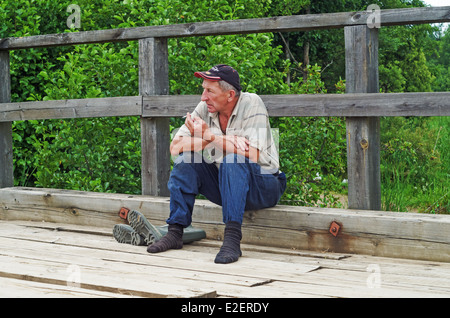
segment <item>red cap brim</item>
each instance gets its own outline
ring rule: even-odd
[[[217,76],[213,76],[205,74],[205,72],[195,72],[194,75],[195,76],[199,78],[203,78],[212,81],[218,81],[222,80],[222,78]]]

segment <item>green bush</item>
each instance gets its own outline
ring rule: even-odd
[[[450,195],[448,186],[450,182],[450,172],[449,147],[448,143],[450,122],[448,117],[426,118],[427,117],[412,118],[395,117],[383,119],[382,124],[382,138],[381,167],[383,208],[392,211],[401,211],[416,210],[421,212],[448,213],[450,209]]]
[[[141,190],[140,169],[140,120],[135,117],[30,121],[13,122],[15,185],[139,194]],[[269,33],[168,39],[170,94],[200,94],[201,82],[192,75],[196,70],[205,70],[218,63],[228,63],[240,71],[244,90],[261,94],[309,94],[345,91],[345,81],[341,80],[343,65],[337,58],[343,54],[342,34],[332,30],[288,35],[292,52],[301,52],[305,41],[311,42],[311,58],[324,62],[325,68],[315,65],[304,66],[288,58],[280,35]],[[138,95],[138,42],[123,42],[11,51],[12,101],[88,98]],[[425,212],[444,213],[449,212],[449,118],[419,119],[390,118],[382,120],[382,167],[383,201],[386,209],[403,211],[412,207]],[[288,187],[281,203],[301,205],[340,206],[337,194],[346,194],[346,152],[345,123],[343,118],[271,118],[272,127],[279,129],[281,169],[288,175]],[[264,17],[273,14],[298,14],[310,3],[314,9],[330,6],[343,6],[336,2],[311,3],[306,0],[277,1],[273,0],[219,0],[215,1],[141,0],[77,0],[81,10],[81,31],[207,21]],[[380,33],[380,88],[385,92],[415,91],[435,89],[448,91],[448,56],[449,31],[439,39],[438,52],[429,26],[381,28]],[[66,29],[67,7],[73,1],[29,0],[0,2],[0,38],[79,31]],[[181,125],[181,119],[171,118],[171,129]],[[351,6],[360,7],[360,1],[354,1]]]
[[[288,180],[287,189],[280,203],[296,205],[307,205],[336,207],[341,205],[336,195],[345,191],[341,182],[346,178],[346,150],[345,119],[337,117],[285,117],[285,118],[271,118],[272,125],[279,128],[280,136],[280,142],[279,146],[281,170],[285,172]],[[327,93],[320,75],[321,68],[316,65],[308,68],[308,80],[303,83],[297,82],[291,89],[298,94]],[[336,86],[343,92],[346,86],[341,82]]]
[[[32,121],[14,123],[15,181],[17,185],[27,185],[108,192],[140,193],[140,135],[139,118],[106,118]],[[71,49],[37,50],[31,54],[34,60],[24,60],[18,55],[12,58],[13,78],[22,78],[23,85],[15,84],[15,100],[45,100],[138,95],[138,56],[137,41],[126,43],[111,43],[75,46]],[[262,94],[305,93],[325,93],[319,66],[308,67],[309,77],[305,83],[302,78],[291,78],[291,85],[287,85],[284,79],[290,63],[280,58],[283,52],[280,46],[273,46],[273,34],[250,34],[212,37],[201,37],[169,40],[170,94],[197,94],[201,92],[201,82],[193,76],[194,71],[208,69],[212,65],[225,62],[239,69],[242,76],[242,85],[246,91]],[[328,155],[333,147],[342,147],[342,139],[339,146],[334,146],[334,141],[342,136],[342,122],[338,119],[288,118],[273,120],[274,129],[278,126],[282,133],[282,169],[289,175],[289,192],[300,191],[286,196],[288,202],[317,202],[321,191],[331,182],[333,173],[342,177],[345,164],[339,156],[333,162]],[[97,29],[115,27],[131,27],[152,24],[161,24],[255,17],[264,16],[268,10],[257,1],[236,1],[232,6],[226,1],[188,3],[172,0],[159,7],[154,1],[126,2],[110,1],[110,6],[98,7],[95,2],[81,2],[82,12],[82,29]],[[27,65],[38,65],[31,78],[19,73],[23,62]],[[302,138],[300,154],[296,155],[289,145],[292,138]],[[171,119],[174,128],[181,124],[180,120]],[[324,182],[317,181],[317,173],[324,176]],[[41,33],[36,24],[32,35]],[[57,25],[56,21],[49,18],[49,25]],[[315,142],[314,148],[309,146],[308,142]],[[36,9],[28,15],[40,11]]]

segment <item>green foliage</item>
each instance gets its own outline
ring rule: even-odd
[[[393,211],[405,211],[413,209],[423,212],[448,213],[450,206],[449,188],[450,176],[449,133],[450,121],[448,117],[428,118],[407,118],[395,117],[382,119],[382,130],[386,132],[382,136],[381,142],[382,148],[381,168],[383,203],[385,209]]]
[[[106,192],[140,193],[140,123],[138,118],[132,117],[120,118],[96,118],[90,119],[48,120],[38,123],[31,121],[31,128],[37,129],[25,140],[29,152],[26,157],[32,157],[33,152],[40,155],[34,157],[35,172],[33,176],[35,185],[42,187],[51,187]],[[76,46],[73,51],[56,58],[63,66],[62,70],[45,70],[38,73],[38,78],[43,82],[44,100],[86,98],[137,95],[138,69],[133,59],[127,57],[137,53],[136,46],[124,46],[109,44],[100,44],[96,45]],[[20,172],[27,174],[26,170],[17,170],[22,165],[19,160],[16,164],[16,173],[19,177],[17,181],[32,180],[28,177],[21,176]],[[15,136],[18,123],[14,123]]]
[[[14,139],[20,146],[15,151],[16,155],[14,159],[16,184],[21,185],[28,185],[32,179],[37,186],[70,189],[109,192],[140,193],[140,167],[135,163],[140,161],[140,155],[139,142],[136,138],[136,133],[139,129],[139,118],[117,118],[116,127],[111,128],[110,119],[100,118],[83,121],[73,119],[61,121],[57,120],[33,121],[26,128],[23,122],[15,122]],[[21,141],[23,128],[31,130],[31,134]]]
[[[380,32],[380,46],[381,48],[379,56],[380,66],[379,70],[380,76],[380,87],[383,92],[428,92],[432,90],[432,85],[435,78],[431,72],[428,66],[426,57],[436,53],[438,46],[436,40],[432,37],[437,30],[436,28],[429,25],[416,25],[412,26],[401,26],[382,28]]]
[[[450,28],[447,28],[445,32],[437,34],[437,41],[438,49],[432,54],[427,59],[427,64],[433,74],[436,78],[433,83],[433,91],[450,91]]]
[[[99,118],[94,119],[30,121],[14,123],[15,155],[15,184],[97,191],[140,193],[140,128],[138,118]],[[127,43],[82,45],[67,49],[56,48],[52,51],[35,50],[24,60],[21,55],[12,55],[12,79],[20,78],[20,83],[13,81],[13,101],[87,98],[138,95],[138,56],[137,41]],[[245,36],[208,37],[185,39],[173,39],[169,40],[171,94],[199,94],[200,82],[192,76],[195,71],[209,68],[214,64],[225,62],[241,70],[243,86],[249,91],[281,92],[283,88],[283,73],[274,68],[274,63],[279,60],[280,49],[272,46],[273,34],[252,34]],[[156,1],[108,1],[108,5],[100,1],[82,1],[78,3],[82,9],[82,30],[192,22],[265,16],[266,7],[260,5],[262,1],[201,1],[194,4],[176,0],[160,2]],[[62,31],[56,27],[59,22],[65,24],[67,17],[55,15],[61,20],[57,21],[49,16],[47,26],[54,26],[57,33]],[[30,12],[19,12],[25,16],[36,14],[51,4],[43,1]],[[41,34],[40,25],[31,23],[35,29],[28,34]],[[36,66],[32,76],[27,76],[25,67]],[[58,12],[65,11],[66,4],[60,4]],[[10,33],[6,36],[16,36],[24,34]]]
[[[346,151],[345,122],[344,118],[332,117],[328,118],[322,117],[284,117],[271,119],[272,126],[280,128],[280,146],[281,170],[286,173],[288,182],[286,191],[282,198],[282,203],[297,205],[335,206],[341,205],[334,194],[342,192],[341,182],[346,178]],[[316,66],[308,67],[308,80],[304,83],[293,85],[292,91],[298,94],[326,93],[323,82],[320,77],[320,67]]]
[[[270,33],[169,39],[169,67],[170,94],[200,94],[201,82],[192,75],[196,70],[205,70],[218,63],[228,63],[240,71],[244,90],[261,94],[308,94],[345,92],[344,41],[342,29],[276,34]],[[66,120],[20,121],[13,123],[15,185],[138,194],[141,190],[140,169],[140,121],[135,117]],[[11,51],[12,101],[88,98],[138,95],[138,43],[133,42],[109,43]],[[450,172],[448,118],[417,119],[389,118],[382,121],[382,161],[383,198],[386,209],[404,211],[412,206],[425,212],[443,213],[449,211],[448,187]],[[81,10],[81,31],[262,17],[283,15],[364,10],[369,4],[378,3],[382,9],[424,5],[420,0],[349,1],[279,0],[206,0],[192,1],[170,0],[77,0]],[[288,177],[288,189],[282,199],[282,203],[301,205],[338,206],[337,194],[345,194],[346,162],[345,123],[343,118],[271,118],[272,127],[280,130],[280,151],[281,167]],[[380,31],[380,87],[383,92],[424,91],[448,91],[450,84],[450,31],[442,34],[429,25],[382,27]],[[3,0],[0,4],[0,38],[79,31],[67,29],[67,7],[73,1],[29,0]],[[172,129],[181,125],[180,119],[171,118]],[[306,51],[310,62],[305,64]]]

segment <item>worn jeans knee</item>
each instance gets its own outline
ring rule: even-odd
[[[175,160],[173,169],[169,179],[168,186],[170,193],[170,216],[167,220],[167,224],[179,224],[185,226],[191,225],[192,215],[196,195],[200,193],[204,195],[209,200],[217,204],[221,204],[221,198],[218,185],[217,168],[214,164],[206,162],[201,154],[192,152],[184,152]]]

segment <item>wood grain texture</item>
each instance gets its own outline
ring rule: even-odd
[[[142,112],[142,96],[130,96],[128,97],[92,98],[84,99],[57,100],[26,102],[8,103],[0,104],[0,122],[9,121],[45,119],[83,118],[98,117],[131,116],[140,116]]]
[[[356,209],[355,210],[286,206],[279,205],[272,208],[246,212],[244,216],[243,229],[243,243],[264,246],[321,252],[350,253],[388,257],[450,262],[450,217],[446,215],[436,215],[409,213],[385,212]],[[18,220],[61,223],[95,227],[111,227],[124,221],[118,216],[118,212],[123,206],[140,211],[155,225],[164,225],[169,213],[170,198],[147,196],[132,196],[125,194],[112,194],[50,189],[22,188],[0,188],[0,219],[9,221]],[[222,208],[206,200],[197,200],[193,211],[193,225],[205,230],[209,239],[217,239],[223,237]],[[333,220],[341,224],[341,229],[336,238],[328,231]]]
[[[170,141],[170,129],[169,118],[147,118],[141,117],[141,141],[142,157],[141,162],[142,190],[142,194],[151,195],[169,196],[169,192],[167,186],[171,169],[170,164],[170,153],[169,149]],[[168,50],[167,39],[163,38],[149,38],[139,40],[139,91],[141,96],[161,95],[165,95],[169,93],[168,57]]]
[[[381,210],[381,188],[380,165],[380,117],[356,117],[348,116],[346,120],[347,150],[348,194],[348,206],[352,209]],[[378,60],[378,28],[371,29],[364,25],[344,28],[345,39],[346,81],[346,93],[369,93],[368,96],[379,91]]]
[[[450,92],[438,92],[434,93],[414,93],[336,94],[292,95],[261,95],[271,117],[294,117],[333,116],[363,117],[398,116],[450,116]],[[182,117],[188,112],[192,112],[199,102],[201,95],[156,95],[154,96],[138,96],[103,98],[41,101],[8,103],[0,103],[0,122],[6,122],[22,120],[59,119],[68,118],[105,117],[120,116],[165,117]]]
[[[243,255],[238,262],[225,266],[214,264],[214,257],[221,245],[221,241],[205,239],[186,245],[180,250],[169,251],[155,255],[149,255],[144,247],[118,243],[111,237],[111,229],[107,227],[91,227],[57,223],[18,221],[0,221],[0,243],[2,247],[0,269],[0,297],[7,297],[160,297],[220,297],[223,301],[215,300],[215,313],[225,312],[233,310],[234,303],[233,298],[259,299],[256,304],[268,304],[267,311],[291,312],[298,303],[292,302],[292,306],[282,304],[278,308],[271,298],[329,297],[348,298],[374,297],[407,298],[437,297],[448,298],[450,294],[450,263],[422,261],[361,255],[286,249],[245,244],[241,245]],[[186,300],[168,310],[178,314],[183,304],[198,303]]]
[[[377,117],[384,116],[450,116],[450,92],[441,92],[437,93],[387,93],[365,94],[361,93],[349,94],[267,95],[261,95],[271,117],[288,117],[293,116],[298,117],[321,116]],[[184,116],[188,112],[192,112],[200,101],[201,95],[170,95],[166,96],[143,96],[143,117],[173,117]]]
[[[97,30],[80,32],[0,39],[0,50],[24,49],[29,48],[108,42],[128,41],[154,37],[185,37],[232,34],[239,34],[269,32],[289,32],[321,29],[340,28],[347,26],[366,25],[368,19],[372,13],[365,11],[358,12],[347,12],[274,17],[268,18],[234,20],[230,21],[218,21],[156,26],[150,26],[122,29]],[[409,8],[399,9],[381,10],[381,26],[413,24],[450,22],[450,6],[442,7]]]
[[[13,171],[13,151],[12,128],[12,121],[7,121],[5,122],[0,122],[0,188],[13,186],[14,182]],[[10,65],[10,59],[9,52],[0,52],[0,103],[6,103],[10,102],[11,96]],[[2,109],[0,105],[0,112]]]

